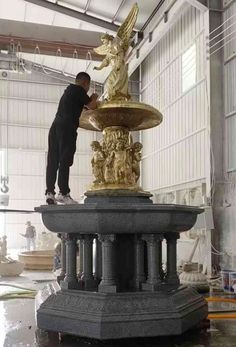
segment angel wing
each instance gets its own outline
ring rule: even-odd
[[[93,48],[94,52],[98,54],[99,55],[105,56],[107,55],[109,51],[109,47],[108,46],[103,44],[104,45],[98,46],[100,47]]]
[[[137,3],[135,3],[132,8],[130,12],[124,22],[120,27],[117,33],[117,37],[122,41],[122,45],[124,50],[127,51],[127,50],[129,46],[129,42],[134,26],[136,22],[139,9]]]

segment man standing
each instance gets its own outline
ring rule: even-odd
[[[35,246],[36,232],[35,228],[31,223],[30,221],[27,221],[26,224],[27,225],[25,234],[20,234],[25,237],[27,241],[27,249],[29,252],[32,244],[32,249],[35,250]]]
[[[71,198],[69,184],[69,169],[72,165],[74,156],[76,149],[77,129],[79,125],[79,119],[84,106],[85,104],[89,109],[93,109],[97,108],[97,94],[92,94],[90,98],[87,94],[90,87],[90,76],[84,72],[79,72],[76,77],[75,84],[70,84],[66,89],[60,100],[56,116],[49,131],[48,146],[47,168],[46,171],[46,202],[49,204],[57,204],[57,202],[65,204],[76,204],[77,202]],[[58,171],[58,178],[59,194],[55,199],[55,185],[57,174]]]

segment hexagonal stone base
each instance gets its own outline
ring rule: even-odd
[[[203,297],[197,293],[193,288],[181,287],[175,291],[165,292],[136,292],[114,293],[100,293],[72,290],[68,290],[60,291],[51,295],[42,303],[37,312],[37,323],[39,328],[49,331],[54,331],[97,339],[113,339],[133,337],[145,337],[167,335],[176,335],[180,334],[196,325],[207,316],[207,304]]]

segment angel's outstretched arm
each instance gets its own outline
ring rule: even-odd
[[[101,66],[96,66],[92,69],[97,70],[101,70],[105,67],[109,66],[109,60],[106,58],[105,58],[100,65]]]

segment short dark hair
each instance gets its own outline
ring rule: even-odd
[[[90,82],[91,78],[90,79],[90,75],[85,72],[79,72],[76,76],[76,81],[81,80],[85,80],[89,82]]]

